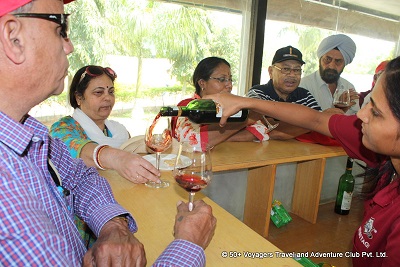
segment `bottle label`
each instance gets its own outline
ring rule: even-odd
[[[353,192],[348,192],[344,191],[343,193],[343,197],[341,205],[341,210],[350,210],[351,203],[352,199],[352,196]]]
[[[221,118],[222,116],[223,111],[221,106],[220,105],[216,105],[217,111],[216,116],[217,118]],[[239,112],[230,116],[230,118],[241,118],[242,116],[242,110],[239,111]]]

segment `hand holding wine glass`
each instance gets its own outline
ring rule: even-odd
[[[172,136],[170,119],[166,117],[161,117],[159,113],[155,118],[153,122],[146,130],[145,139],[145,143],[148,149],[156,153],[156,167],[159,171],[161,153],[166,150],[171,146],[172,140]],[[157,183],[152,181],[147,181],[145,184],[150,187],[159,188],[168,187],[170,182],[161,179],[161,183]]]
[[[211,159],[208,145],[203,145],[199,148],[190,144],[190,142],[181,142],[175,164],[173,174],[175,179],[180,186],[189,192],[189,210],[191,211],[193,208],[193,202],[195,193],[206,187],[212,179],[212,172]]]
[[[264,122],[266,123],[267,129],[267,133],[271,132],[273,130],[279,126],[279,123],[273,124],[272,124],[269,122],[267,117],[264,116],[262,117]]]
[[[333,104],[336,108],[345,109],[347,110],[350,106],[351,104],[350,93],[349,89],[338,87],[335,91],[333,97]]]

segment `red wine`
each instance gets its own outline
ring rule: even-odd
[[[344,109],[342,108],[347,108],[350,106],[348,104],[342,103],[338,103],[333,105],[337,108]]]
[[[172,142],[172,134],[170,130],[169,129],[165,129],[162,134],[152,134],[153,130],[155,127],[161,115],[158,113],[151,125],[147,134],[145,142],[147,147],[153,151],[156,152],[162,152],[168,148],[169,148]]]
[[[175,178],[179,185],[187,191],[190,192],[197,192],[206,187],[208,183],[199,176],[198,175],[190,174],[183,174],[179,175],[176,175]]]
[[[172,142],[172,135],[171,131],[167,130],[162,134],[156,135],[151,135],[151,136],[146,142],[146,146],[150,149],[155,152],[162,152],[169,148]]]
[[[218,105],[212,100],[208,99],[195,99],[188,103],[187,106],[161,107],[160,112],[161,116],[178,116],[187,117],[191,121],[198,124],[217,123],[220,121],[222,114],[222,108]],[[226,120],[229,122],[243,122],[247,119],[248,115],[248,109],[244,109],[231,116]]]

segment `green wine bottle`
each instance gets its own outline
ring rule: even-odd
[[[162,107],[160,110],[160,116],[177,116],[188,117],[189,120],[195,123],[199,124],[218,123],[222,115],[222,108],[217,105],[213,100],[209,99],[195,99],[188,103],[187,106],[172,106]],[[227,122],[243,122],[247,119],[248,115],[248,109],[243,109],[228,118]]]
[[[334,209],[336,213],[341,215],[345,215],[349,214],[352,198],[354,188],[355,180],[353,174],[352,176],[353,159],[349,157],[348,156],[345,173],[340,177],[339,182],[336,199],[335,208],[336,209]]]

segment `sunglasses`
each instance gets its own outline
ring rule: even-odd
[[[102,74],[106,74],[108,76],[113,80],[115,80],[116,77],[117,79],[117,75],[115,71],[108,67],[102,68],[104,67],[96,66],[88,66],[82,74],[78,83],[79,85],[86,76],[87,75],[92,77],[96,77],[102,75]]]
[[[68,37],[68,16],[71,14],[54,14],[34,13],[15,13],[17,14],[12,14],[17,17],[36,18],[43,19],[54,22],[61,26],[60,35],[65,39],[69,38]]]

